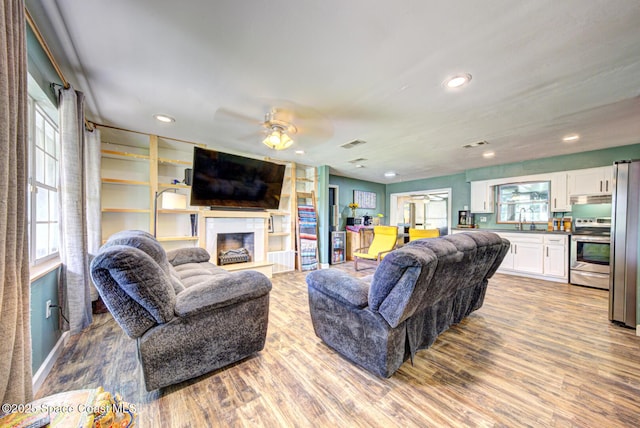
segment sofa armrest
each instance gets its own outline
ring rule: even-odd
[[[208,252],[204,249],[199,247],[186,247],[167,251],[167,260],[171,265],[176,266],[188,263],[195,263],[206,262],[210,260],[210,256]]]
[[[187,288],[176,296],[175,314],[179,317],[188,317],[220,308],[255,299],[268,294],[272,288],[271,281],[262,273],[255,271],[243,271],[232,273],[228,275],[215,276],[204,282]]]
[[[306,278],[308,286],[344,304],[358,308],[365,308],[368,304],[369,283],[361,279],[352,277],[344,272],[333,269],[328,269],[310,272]]]

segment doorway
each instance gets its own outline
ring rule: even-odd
[[[441,236],[450,234],[452,221],[451,212],[451,188],[443,188],[445,189],[424,190],[392,194],[390,196],[390,224],[402,227],[408,232],[408,227],[422,229],[431,229],[435,228],[439,229]]]

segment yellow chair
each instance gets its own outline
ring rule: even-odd
[[[409,228],[409,241],[413,241],[418,239],[439,237],[440,233],[439,229],[421,229]]]
[[[391,226],[374,226],[374,237],[369,247],[357,248],[353,254],[354,258],[355,270],[358,271],[358,263],[359,259],[375,260],[378,264],[384,257],[388,253],[397,247],[398,231],[397,227]]]

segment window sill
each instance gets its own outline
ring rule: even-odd
[[[37,280],[45,276],[49,273],[55,270],[61,266],[61,259],[58,257],[52,259],[45,262],[30,266],[30,282],[32,283]]]

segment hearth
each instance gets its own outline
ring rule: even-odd
[[[217,264],[220,265],[248,262],[252,261],[254,252],[254,233],[250,232],[245,233],[217,233]]]

